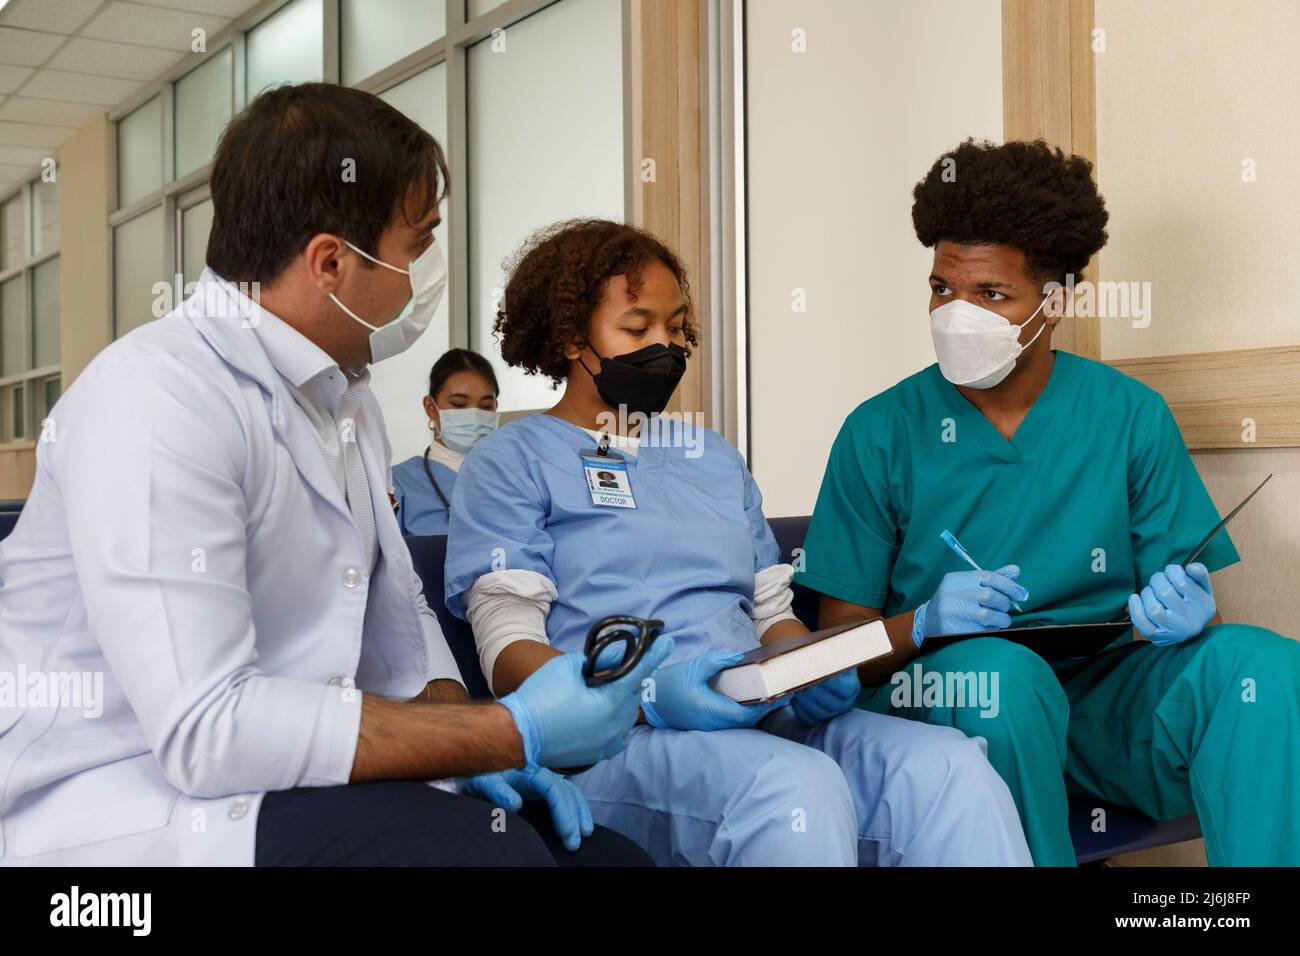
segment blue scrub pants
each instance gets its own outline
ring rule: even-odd
[[[638,842],[659,865],[851,866],[858,865],[1030,865],[1031,859],[1009,789],[985,758],[986,743],[956,731],[854,709],[810,729],[801,725],[788,707],[776,712],[758,729],[683,732],[638,726],[624,752],[572,778],[587,795],[595,821]]]

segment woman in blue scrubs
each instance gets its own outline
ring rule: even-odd
[[[433,439],[423,455],[411,457],[392,468],[392,477],[398,520],[404,535],[447,534],[451,497],[464,455],[480,439],[496,429],[499,417],[497,409],[499,388],[492,366],[481,354],[457,347],[448,351],[437,360],[430,373],[429,391],[422,401]]]
[[[497,694],[505,694],[558,653],[581,650],[591,623],[611,613],[661,619],[675,651],[642,694],[643,719],[623,753],[573,776],[590,803],[594,819],[638,841],[661,864],[741,865],[1029,864],[1028,850],[1008,789],[988,764],[982,743],[958,732],[853,708],[861,685],[851,670],[779,701],[746,707],[713,691],[708,680],[753,647],[806,632],[791,612],[790,577],[762,510],[761,497],[741,455],[717,434],[676,414],[661,414],[682,376],[697,333],[686,277],[677,256],[650,235],[620,223],[589,220],[558,224],[532,238],[517,259],[496,324],[505,361],[565,388],[553,409],[512,422],[481,441],[464,463],[452,500],[446,571],[446,604],[473,626],[483,671]]]

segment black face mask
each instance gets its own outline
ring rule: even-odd
[[[593,348],[601,362],[601,371],[592,376],[601,399],[614,408],[625,406],[630,414],[638,412],[646,416],[661,413],[686,370],[686,354],[684,348],[675,344],[668,345],[654,344],[633,352],[610,358],[603,357]],[[591,373],[583,362],[584,369]]]

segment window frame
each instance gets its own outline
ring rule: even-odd
[[[60,257],[62,233],[52,247],[36,254],[37,238],[35,234],[36,186],[43,181],[43,171],[29,176],[0,194],[0,207],[17,198],[21,200],[22,248],[19,262],[0,271],[0,288],[9,281],[20,280],[23,296],[22,323],[26,370],[10,374],[0,374],[0,448],[34,442],[38,424],[50,410],[44,407],[44,381],[61,375],[61,362],[35,368],[35,270]],[[13,417],[13,403],[17,394],[22,394],[22,417],[16,429]],[[56,162],[53,184],[58,187],[58,167]]]
[[[461,185],[449,194],[447,235],[449,343],[451,347],[472,347],[469,302],[469,196],[466,188],[469,150],[468,127],[467,50],[472,46],[562,0],[507,0],[467,22],[467,0],[446,0],[446,23],[443,35],[350,86],[378,95],[440,63],[446,64],[446,100],[447,136],[444,144],[452,183]],[[110,301],[116,302],[116,264],[113,260],[113,231],[123,223],[162,204],[164,211],[164,274],[173,285],[173,302],[179,302],[182,294],[182,209],[209,196],[210,162],[179,179],[175,178],[175,83],[229,46],[232,50],[233,116],[247,105],[247,34],[294,0],[266,0],[210,38],[206,53],[186,57],[165,75],[110,112],[112,181],[117,186],[117,133],[119,121],[157,94],[163,96],[163,187],[127,207],[115,209],[108,218]],[[622,22],[624,183],[624,220],[635,222],[636,163],[632,161],[634,137],[633,95],[634,61],[633,0],[620,0]],[[322,0],[323,81],[341,84],[341,13],[339,0]],[[117,338],[118,321],[115,309],[112,318],[113,339]]]

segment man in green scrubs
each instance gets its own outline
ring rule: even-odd
[[[1208,575],[1240,559],[1225,531],[1185,570],[1178,564],[1220,518],[1161,395],[1108,366],[1050,348],[1069,291],[1062,286],[1105,244],[1107,214],[1086,161],[1036,143],[966,143],[938,160],[914,193],[913,219],[920,242],[935,250],[930,286],[931,327],[939,362],[861,404],[848,418],[834,443],[804,549],[805,568],[796,579],[821,593],[820,625],[884,615],[895,651],[888,659],[863,668],[860,707],[950,726],[987,740],[988,756],[1016,799],[1033,858],[1040,865],[1074,865],[1067,825],[1067,793],[1135,808],[1160,820],[1198,812],[1210,864],[1300,864],[1300,644],[1259,627],[1221,623]],[[1030,650],[992,635],[1009,624],[1098,622],[1119,618],[1127,604],[1137,630],[1094,658],[1051,665]],[[973,673],[996,691],[995,707],[980,701],[924,697],[912,683],[920,672]],[[991,634],[927,652],[926,637],[980,630]],[[970,570],[940,539],[947,529],[985,571]],[[1252,507],[1275,507],[1264,494]]]

